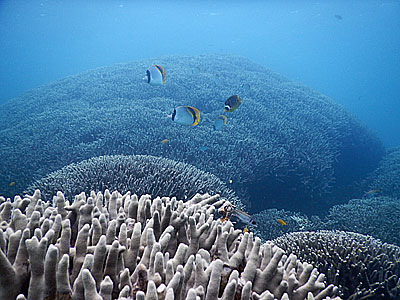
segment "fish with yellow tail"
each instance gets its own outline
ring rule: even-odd
[[[281,219],[277,219],[277,221],[280,225],[284,226],[288,224],[283,220]]]
[[[166,73],[164,69],[161,65],[152,65],[146,70],[146,74],[144,78],[143,79],[144,82],[148,83],[153,86],[160,86],[165,83],[166,77]]]
[[[217,117],[214,122],[213,126],[214,130],[218,130],[222,128],[225,124],[226,126],[227,121],[227,117],[225,115],[221,115]]]
[[[194,126],[198,125],[200,121],[200,114],[199,110],[193,107],[189,106],[179,106],[175,108],[173,113],[168,117],[171,117],[174,122],[181,125]]]
[[[242,99],[237,95],[233,95],[226,99],[224,108],[224,112],[232,112],[236,110],[241,104],[242,103]]]

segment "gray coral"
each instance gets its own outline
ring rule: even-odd
[[[242,57],[205,55],[196,57],[171,56],[155,60],[165,67],[168,81],[162,87],[153,87],[140,82],[145,70],[154,60],[148,60],[96,69],[76,76],[68,77],[43,87],[35,89],[0,106],[0,140],[2,147],[0,154],[0,193],[10,195],[20,192],[32,179],[38,179],[66,165],[96,156],[122,154],[142,154],[159,156],[190,163],[217,176],[223,180],[232,179],[235,190],[258,201],[253,201],[255,211],[265,209],[268,199],[274,199],[282,208],[286,207],[308,211],[315,207],[311,202],[321,198],[322,194],[331,191],[338,191],[373,168],[383,153],[382,145],[369,131],[342,108],[326,97],[310,89],[286,79]],[[175,106],[184,104],[195,106],[202,112],[202,123],[195,128],[183,127],[173,123],[167,116]],[[213,119],[222,112],[224,100],[232,94],[239,94],[244,100],[240,108],[229,116],[228,124],[221,131],[212,131]],[[166,145],[159,142],[166,138],[170,140]],[[206,151],[199,151],[201,146],[207,146]],[[12,181],[16,182],[14,186],[7,186]],[[297,205],[305,199],[305,205]]]
[[[223,223],[219,220],[214,220],[214,210],[226,202],[218,197],[198,194],[186,202],[167,197],[151,199],[148,195],[138,197],[129,193],[122,195],[117,192],[93,193],[87,198],[83,192],[71,202],[66,201],[62,193],[58,192],[52,205],[41,200],[39,189],[34,194],[25,198],[15,197],[13,201],[0,198],[2,205],[0,215],[0,296],[1,300],[44,299],[103,300],[120,299],[172,300],[181,299],[189,300],[202,299],[211,300],[256,299],[265,300],[272,299],[293,300],[329,299],[337,293],[337,287],[323,283],[325,276],[308,264],[300,262],[294,255],[285,256],[283,250],[269,243],[264,244],[251,233],[242,234],[240,230],[235,230],[230,221]]]
[[[383,243],[369,236],[356,233],[340,231],[321,231],[319,232],[300,232],[287,234],[274,240],[273,243],[286,251],[295,255],[301,260],[308,262],[317,267],[318,270],[326,274],[328,283],[338,285],[345,299],[361,299],[386,300],[391,299],[395,300],[400,298],[400,248],[396,246]]]
[[[163,158],[145,155],[138,155],[126,156],[117,155],[113,156],[101,156],[71,164],[51,173],[45,177],[32,183],[25,192],[32,193],[36,189],[40,189],[44,200],[50,200],[58,191],[62,191],[67,198],[71,198],[83,191],[88,195],[93,191],[117,190],[123,193],[130,191],[140,195],[149,194],[154,197],[165,194],[176,197],[179,199],[192,198],[195,194],[208,192],[217,193],[239,207],[244,207],[231,189],[214,175],[200,170],[192,165]]]

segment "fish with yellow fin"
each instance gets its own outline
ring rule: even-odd
[[[277,221],[280,225],[284,226],[288,224],[287,223],[281,219],[277,219]]]
[[[165,139],[160,142],[163,144],[164,144],[170,141],[167,139]]]
[[[174,111],[171,116],[172,120],[173,121],[181,125],[194,126],[198,125],[200,121],[200,114],[199,110],[193,107],[189,106],[179,106],[174,109]]]
[[[164,69],[161,65],[152,65],[146,70],[146,74],[143,80],[153,86],[160,86],[165,83],[166,77],[166,73]]]
[[[243,233],[249,232],[249,230],[247,226],[243,229]]]
[[[15,184],[15,182],[13,181],[9,183],[9,187],[13,187]]]
[[[224,111],[227,112],[232,112],[236,110],[241,104],[242,103],[242,99],[237,95],[233,95],[226,99],[225,104]]]

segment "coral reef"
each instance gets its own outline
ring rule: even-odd
[[[391,299],[395,300],[400,298],[400,248],[396,246],[388,244],[384,244],[377,240],[369,236],[350,232],[338,231],[321,231],[317,232],[300,232],[287,234],[274,240],[273,243],[284,250],[297,256],[300,260],[308,262],[317,267],[318,270],[326,274],[328,283],[333,284],[338,286],[343,294],[344,299],[357,299],[386,300]]]
[[[388,152],[383,158],[379,164],[378,168],[371,174],[365,182],[366,187],[367,186],[366,190],[379,190],[379,195],[392,197],[400,199],[400,147],[389,149]]]
[[[26,192],[31,193],[40,188],[42,199],[48,200],[59,191],[63,191],[64,197],[71,198],[83,191],[89,196],[91,190],[103,192],[107,189],[112,191],[117,190],[123,193],[131,191],[139,195],[148,194],[154,197],[166,194],[180,199],[191,198],[198,193],[206,193],[219,194],[238,207],[243,208],[241,201],[236,197],[235,193],[215,176],[209,173],[201,171],[195,167],[185,163],[163,158],[145,155],[136,155],[128,156],[117,155],[113,156],[104,156],[92,158],[78,163],[74,163],[52,173],[30,185]]]
[[[184,299],[189,300],[272,299],[332,299],[338,291],[337,287],[324,284],[324,276],[309,264],[300,262],[294,255],[285,256],[283,250],[269,243],[264,244],[251,233],[242,234],[240,230],[234,230],[231,221],[223,222],[214,219],[214,210],[225,203],[218,195],[212,196],[198,194],[186,202],[167,197],[151,199],[147,194],[139,198],[129,192],[123,195],[117,192],[91,193],[89,198],[83,192],[70,203],[60,191],[55,197],[53,205],[40,199],[40,190],[24,198],[17,196],[13,200],[0,198],[0,296],[2,300],[42,299],[105,300],[113,299],[160,300]]]
[[[29,183],[69,164],[102,155],[129,154],[153,155],[189,163],[226,181],[232,179],[232,186],[240,197],[247,195],[253,200],[254,211],[274,207],[310,212],[325,192],[337,191],[375,168],[383,152],[383,147],[376,137],[341,107],[326,97],[308,88],[279,76],[269,70],[242,57],[232,56],[205,55],[196,57],[173,56],[101,68],[75,76],[68,77],[48,85],[30,91],[17,98],[0,105],[0,140],[3,148],[0,154],[0,194],[13,195],[23,190]],[[179,126],[167,118],[175,106],[183,104],[194,106],[202,112],[202,122],[195,128]],[[228,123],[222,130],[214,131],[212,125],[215,117],[221,114],[225,99],[232,94],[238,94],[244,100],[239,109],[229,115]],[[145,71],[155,61],[164,66],[167,73],[167,81],[162,87],[153,87],[140,81]],[[170,142],[163,144],[159,142],[167,138]],[[319,208],[324,204],[319,201]]]
[[[387,197],[373,197],[375,198],[361,199],[355,199],[351,200],[346,204],[336,205],[331,208],[323,224],[320,228],[335,230],[351,231],[372,236],[385,242],[400,246],[400,237],[399,233],[400,223],[400,200]]]

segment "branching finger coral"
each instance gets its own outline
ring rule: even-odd
[[[69,202],[60,191],[54,198],[53,205],[41,200],[40,191],[36,190],[34,194],[23,199],[17,196],[14,201],[2,199],[4,207],[1,213],[0,248],[0,295],[3,300],[26,299],[48,300],[53,299],[93,300],[129,299],[146,300],[207,299],[211,300],[290,299],[298,300],[313,299],[340,299],[336,295],[338,289],[332,285],[325,286],[324,276],[309,264],[300,262],[294,255],[286,256],[283,250],[269,243],[264,244],[251,233],[242,234],[240,230],[235,230],[231,221],[222,222],[214,217],[214,213],[226,200],[220,199],[219,195],[197,194],[185,202],[166,197],[151,199],[147,194],[139,197],[128,192],[123,195],[117,192],[91,193],[88,198],[83,192]],[[27,224],[23,231],[16,229],[12,219],[25,215]],[[25,209],[20,210],[20,202],[29,202]]]

